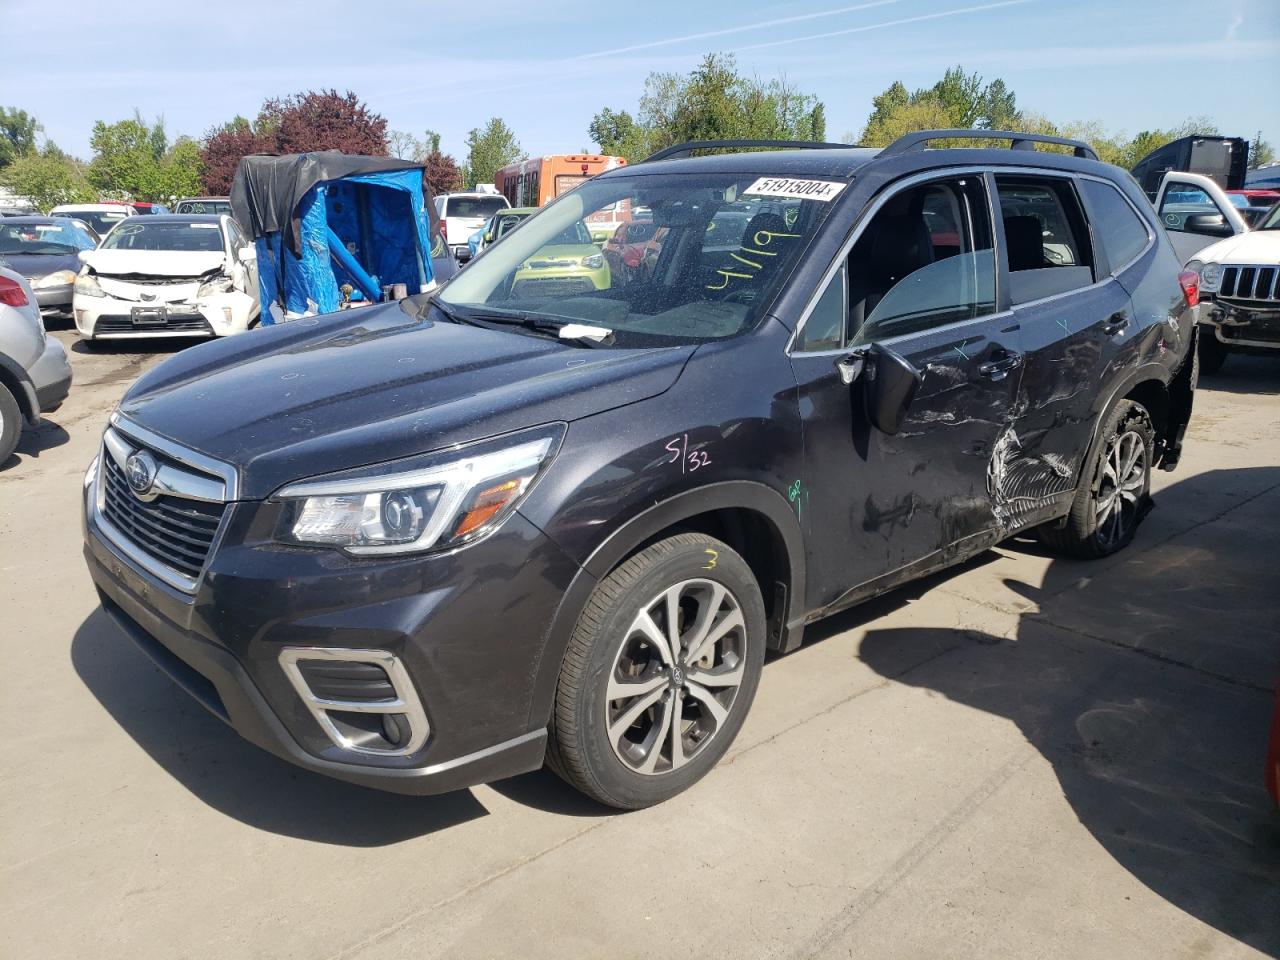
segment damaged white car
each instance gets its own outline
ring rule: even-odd
[[[86,340],[132,337],[219,336],[243,332],[256,322],[259,314],[258,277],[254,250],[230,216],[157,215],[127,218],[112,229],[97,249],[80,254],[83,266],[75,282],[73,309],[77,333]]]

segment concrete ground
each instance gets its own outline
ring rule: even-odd
[[[1261,769],[1280,643],[1280,362],[1236,357],[1202,386],[1182,468],[1155,476],[1157,505],[1130,550],[1099,564],[1052,560],[1032,543],[1017,543],[821,624],[799,652],[770,661],[746,728],[724,762],[693,790],[655,809],[621,816],[591,805],[545,772],[439,798],[414,799],[369,791],[299,771],[243,742],[176,689],[100,613],[80,556],[79,483],[112,403],[154,356],[121,351],[73,354],[77,381],[71,398],[0,473],[0,858],[0,957],[91,958],[705,957],[1236,957],[1280,953],[1280,816],[1269,811]]]

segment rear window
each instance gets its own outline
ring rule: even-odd
[[[193,222],[155,221],[148,218],[131,218],[129,223],[122,224],[102,242],[102,249],[140,250],[176,252],[223,252],[224,246],[221,231],[217,222]]]
[[[226,200],[195,199],[179,201],[176,206],[174,212],[178,214],[211,215],[231,214],[230,202]]]
[[[1081,180],[1080,185],[1090,212],[1095,238],[1106,252],[1112,270],[1123,268],[1133,261],[1147,246],[1150,239],[1147,225],[1113,185],[1091,180]]]
[[[507,208],[508,204],[500,197],[450,197],[447,201],[447,206],[443,215],[448,218],[470,218],[487,219],[502,210]]]

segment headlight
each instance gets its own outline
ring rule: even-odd
[[[74,293],[94,297],[104,297],[105,295],[96,277],[92,274],[85,272],[75,278]]]
[[[1200,285],[1202,292],[1217,292],[1220,288],[1223,276],[1223,268],[1221,264],[1212,262],[1205,265],[1199,270],[1200,276]]]
[[[339,547],[354,555],[397,554],[451,548],[477,539],[497,528],[512,512],[553,455],[564,430],[563,424],[491,443],[475,445],[472,452],[456,451],[430,459],[417,469],[345,479],[319,480],[286,486],[273,497],[286,505],[276,536],[287,543]]]
[[[581,262],[583,266],[589,269],[597,269],[604,265],[604,259],[602,254],[594,254],[583,258]]]
[[[219,277],[201,284],[197,291],[197,299],[219,293],[229,292],[233,287],[232,279],[228,277]]]
[[[75,271],[67,269],[67,270],[56,271],[41,278],[32,285],[37,288],[45,288],[75,283],[77,277]]]

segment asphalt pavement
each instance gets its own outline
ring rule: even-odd
[[[722,764],[692,790],[654,809],[622,815],[591,804],[544,771],[442,797],[409,799],[309,775],[245,743],[172,685],[101,613],[80,555],[79,484],[110,410],[132,379],[179,346],[171,341],[86,351],[65,331],[77,379],[68,403],[28,436],[0,476],[0,958],[396,958],[1221,957],[1280,955],[1280,821],[1263,789],[1263,759],[1280,654],[1280,359],[1236,358],[1202,384],[1181,467],[1154,477],[1157,506],[1129,550],[1099,563],[1053,560],[1033,541],[1017,541],[815,626],[800,651],[770,660],[746,727]]]

